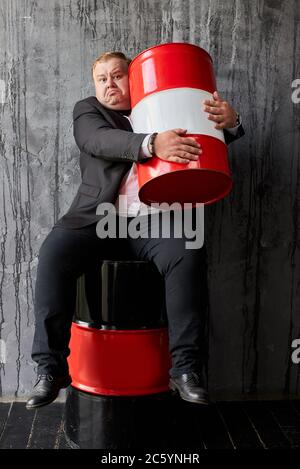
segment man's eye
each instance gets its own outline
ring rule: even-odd
[[[115,77],[116,79],[120,79],[121,77],[121,75],[116,75]]]

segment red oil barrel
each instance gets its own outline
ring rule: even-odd
[[[149,395],[168,391],[170,361],[168,347],[168,333],[167,328],[163,328],[140,330],[109,330],[93,328],[86,325],[73,323],[71,333],[69,365],[72,382],[72,386],[82,391],[109,396],[126,396]]]
[[[95,395],[110,396],[143,396],[169,392],[169,371],[171,363],[166,319],[164,281],[156,267],[148,261],[128,260],[115,261],[106,259],[102,265],[95,266],[78,280],[78,296],[83,297],[88,301],[77,302],[76,313],[72,324],[70,344],[70,354],[68,358],[69,367],[72,378],[72,388]],[[149,284],[155,291],[157,295],[149,294]]]
[[[171,366],[165,300],[165,286],[163,278],[152,262],[124,258],[120,260],[106,260],[92,267],[78,279],[76,310],[73,320],[69,345],[70,353],[68,361],[73,384],[67,389],[64,419],[64,430],[67,441],[72,448],[95,449],[106,449],[146,447],[163,448],[167,434],[173,442],[173,434],[169,430],[171,425],[177,435],[178,431],[174,426],[174,413],[169,384],[169,370]]]
[[[186,136],[192,136],[201,144],[203,152],[198,159],[187,164],[171,163],[154,156],[145,162],[137,164],[139,185],[139,199],[146,204],[157,203],[197,203],[208,204],[218,201],[227,195],[233,186],[228,161],[228,153],[223,131],[215,129],[215,122],[208,120],[208,113],[203,110],[203,100],[212,99],[212,95],[216,88],[212,59],[206,51],[198,46],[186,43],[168,43],[148,48],[135,57],[129,66],[129,80],[132,112],[130,116],[134,133],[161,132],[176,128],[188,129]]]

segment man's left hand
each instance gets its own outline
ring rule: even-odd
[[[203,102],[204,106],[204,111],[209,113],[208,119],[216,122],[215,129],[222,129],[231,128],[236,126],[237,113],[227,101],[222,101],[217,91],[213,92],[213,100],[206,100]]]

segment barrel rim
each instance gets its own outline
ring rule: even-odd
[[[233,182],[231,177],[227,174],[222,171],[212,169],[204,168],[189,168],[191,169],[173,170],[168,173],[161,174],[155,177],[156,180],[169,177],[174,177],[171,175],[181,174],[188,171],[188,172],[193,171],[213,173],[217,174],[221,174],[229,183],[228,188],[225,190],[218,196],[204,202],[185,202],[193,204],[193,208],[196,207],[196,204],[203,204],[204,206],[209,205],[222,200],[224,198],[232,191],[233,186]],[[149,205],[149,198],[146,202],[143,193],[148,187],[148,185],[154,180],[149,180],[143,184],[139,191],[138,195],[142,202]],[[155,204],[160,203],[151,199],[150,204],[154,203]],[[158,158],[155,154],[153,157]]]
[[[206,50],[199,46],[198,45],[185,42],[167,42],[169,43],[165,43],[152,46],[144,50],[135,56],[131,61],[128,67],[128,71],[135,60],[136,61],[137,58],[146,52],[147,52],[155,48],[158,48],[164,46],[170,46],[177,45],[175,46],[181,45],[194,47],[198,49],[199,49],[206,54],[212,63],[213,63],[212,57],[211,56]]]
[[[132,333],[132,334],[137,333],[147,333],[160,330],[160,331],[164,330],[168,330],[168,325],[160,324],[156,327],[151,326],[151,327],[146,326],[142,326],[134,328],[130,327],[129,329],[125,328],[121,329],[116,326],[112,325],[96,324],[98,323],[84,321],[77,319],[73,319],[72,324],[76,327],[80,329],[89,330],[89,331],[94,330],[100,331],[103,333],[115,333],[119,334],[121,333],[125,334]]]

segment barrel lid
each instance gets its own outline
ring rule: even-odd
[[[142,55],[146,54],[146,59],[147,57],[147,52],[150,52],[149,55],[150,56],[153,49],[159,48],[165,46],[189,46],[195,48],[199,50],[203,53],[207,55],[211,62],[213,62],[212,58],[208,52],[204,49],[197,45],[184,42],[168,42],[170,43],[165,43],[152,46],[144,50],[137,55],[133,58],[129,65],[129,69],[133,62],[137,59]]]

